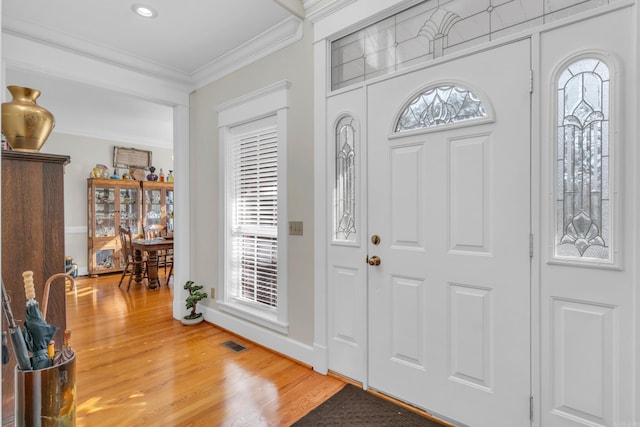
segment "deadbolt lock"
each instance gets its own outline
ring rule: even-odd
[[[371,236],[371,241],[374,245],[378,245],[379,244],[381,240],[379,236],[375,234]]]

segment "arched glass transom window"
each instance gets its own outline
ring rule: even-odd
[[[451,85],[443,85],[425,91],[412,100],[401,114],[395,127],[395,132],[401,132],[450,124],[468,120],[487,117],[487,112],[485,107],[477,96],[468,89]]]
[[[355,241],[356,225],[356,174],[355,167],[356,145],[356,131],[353,117],[349,116],[344,116],[338,122],[335,129],[335,148],[336,152],[335,165],[335,182],[334,195],[335,213],[334,226],[336,240],[349,241]]]
[[[611,210],[610,199],[612,192],[610,174],[610,121],[609,114],[610,88],[609,67],[599,59],[587,58],[574,62],[562,71],[557,82],[557,151],[556,256],[563,258],[600,261],[610,261]]]

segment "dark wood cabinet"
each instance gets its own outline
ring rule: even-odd
[[[12,151],[2,151],[1,221],[2,279],[11,300],[10,304],[15,318],[20,321],[24,319],[25,296],[22,275],[22,271],[33,270],[37,298],[41,303],[45,281],[54,274],[65,272],[65,266],[63,180],[64,166],[70,162],[70,156]],[[63,332],[66,326],[66,312],[64,279],[61,278],[51,284],[46,320],[60,329],[55,336],[56,348],[63,342]],[[11,350],[11,360],[2,367],[2,412],[3,424],[13,423],[14,413],[14,381],[15,359]],[[2,316],[3,331],[8,330],[4,312]]]

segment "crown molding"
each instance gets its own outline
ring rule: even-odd
[[[307,18],[313,23],[315,23],[329,16],[339,10],[344,8],[349,5],[357,1],[358,0],[335,0],[327,5],[307,14]],[[309,8],[319,2],[321,0],[310,0],[304,2],[305,9]]]
[[[316,4],[323,0],[302,0],[303,8],[306,10],[312,7]]]
[[[59,78],[129,95],[152,102],[170,106],[177,105],[188,105],[190,86],[144,74],[138,71],[125,68],[119,65],[31,39],[18,36],[13,34],[3,33],[2,40],[2,59],[5,70],[23,70],[45,75],[49,78]]]
[[[148,60],[140,57],[133,56],[117,50],[94,44],[78,38],[74,37],[20,20],[8,17],[3,17],[2,26],[2,32],[24,39],[70,52],[79,55],[157,78],[169,81],[182,86],[190,86],[192,82],[189,75],[181,71]]]
[[[278,4],[290,13],[294,15],[303,20],[304,20],[305,16],[305,10],[301,1],[299,0],[273,0]]]
[[[214,60],[190,74],[112,49],[96,45],[74,37],[30,24],[20,20],[3,18],[2,27],[3,33],[36,43],[65,51],[86,58],[165,81],[169,86],[180,87],[186,92],[190,92],[215,81],[247,65],[302,39],[302,32],[303,20],[295,16],[291,16],[257,36]],[[37,70],[38,64],[31,64],[30,68]]]
[[[291,16],[277,25],[241,45],[237,48],[214,60],[194,73],[193,76],[194,89],[198,89],[219,79],[247,65],[271,54],[289,45],[302,39],[302,33],[303,21],[295,16]]]

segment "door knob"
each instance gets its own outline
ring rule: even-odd
[[[376,266],[380,265],[381,261],[380,257],[376,256],[372,256],[370,259],[369,257],[367,261],[370,266]]]

